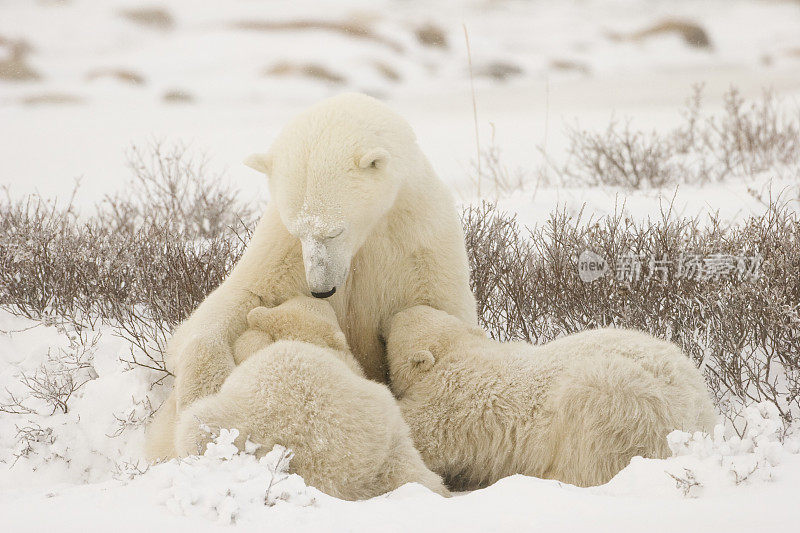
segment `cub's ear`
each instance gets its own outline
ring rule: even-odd
[[[342,351],[349,351],[349,347],[345,336],[343,332],[339,331],[333,334],[333,344],[331,347],[337,350]]]
[[[434,356],[430,350],[425,349],[417,351],[411,354],[409,358],[409,361],[412,367],[416,370],[425,372],[431,369],[435,362]]]
[[[474,335],[484,338],[486,338],[487,335],[485,330],[484,330],[478,326],[468,326],[468,331]]]
[[[367,169],[371,168],[378,169],[384,169],[390,160],[390,154],[384,148],[377,148],[369,151],[360,158],[358,162],[358,166],[363,169]]]
[[[254,308],[248,313],[247,318],[248,327],[251,329],[263,329],[268,322],[273,310],[266,307],[260,306]]]
[[[247,166],[267,175],[269,175],[271,171],[272,163],[271,157],[265,153],[256,153],[250,155],[243,160],[243,163]]]

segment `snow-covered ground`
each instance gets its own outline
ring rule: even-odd
[[[97,377],[85,383],[66,413],[52,415],[43,403],[25,402],[40,414],[0,415],[0,504],[0,521],[5,531],[141,531],[146,530],[219,531],[221,526],[236,526],[236,530],[315,531],[517,531],[538,528],[577,531],[673,531],[679,527],[695,530],[743,531],[781,529],[794,522],[796,493],[800,485],[800,426],[784,435],[775,409],[767,404],[750,406],[744,439],[725,434],[721,425],[712,436],[675,432],[668,438],[675,457],[664,460],[636,459],[606,485],[587,489],[521,476],[508,477],[488,488],[445,499],[418,485],[406,485],[386,495],[362,502],[345,502],[325,495],[286,471],[291,462],[279,446],[260,460],[231,446],[235,434],[224,431],[202,456],[148,467],[141,456],[146,401],[159,402],[163,391],[149,391],[149,376],[118,361],[126,347],[103,330],[91,362]],[[50,325],[28,329],[34,322],[0,313],[2,382],[17,394],[23,392],[15,374],[22,369],[31,376],[51,351],[70,348],[66,335]],[[25,432],[35,426],[40,432]]]
[[[238,163],[248,153],[265,149],[292,114],[320,98],[346,90],[364,91],[383,98],[409,119],[434,166],[464,204],[481,201],[469,177],[476,151],[464,26],[469,34],[481,144],[486,146],[492,131],[509,168],[535,169],[542,161],[540,146],[555,160],[564,155],[566,124],[603,129],[612,117],[631,117],[637,127],[663,129],[680,122],[680,108],[696,83],[704,83],[707,110],[719,110],[723,93],[733,84],[749,99],[769,87],[788,102],[800,103],[800,3],[792,0],[590,0],[354,1],[158,0],[144,7],[162,9],[139,22],[123,13],[143,7],[133,0],[0,1],[0,183],[16,196],[36,191],[47,197],[66,197],[81,177],[80,202],[89,204],[126,186],[126,148],[156,139],[183,142],[202,153],[249,197],[267,200],[264,178]],[[715,437],[673,442],[678,456],[667,460],[636,460],[606,486],[587,490],[515,475],[483,490],[445,500],[413,485],[368,502],[337,502],[293,477],[278,483],[269,506],[263,503],[271,477],[284,478],[274,456],[260,463],[248,455],[232,456],[223,439],[207,457],[148,468],[141,458],[143,424],[150,409],[163,400],[163,388],[149,389],[151,377],[118,361],[130,348],[109,330],[101,329],[85,379],[64,414],[29,399],[33,413],[0,414],[0,527],[6,531],[139,531],[146,528],[204,531],[232,521],[241,529],[330,530],[516,530],[542,528],[642,531],[787,529],[796,519],[795,499],[800,487],[800,434],[780,440],[770,425],[771,414],[754,408],[751,440],[742,443]],[[498,197],[486,186],[482,193],[529,224],[543,221],[557,205],[599,216],[623,206],[635,218],[657,217],[660,207],[675,198],[673,213],[685,215],[719,211],[722,219],[734,221],[765,207],[749,189],[779,193],[797,182],[766,175],[735,178],[719,184],[631,192],[612,188],[571,188],[529,182],[519,191]],[[0,323],[0,387],[21,395],[20,374],[53,367],[47,354],[71,349],[66,332],[1,312]],[[705,31],[710,46],[690,44],[677,32],[636,34],[672,20],[690,21]],[[421,29],[442,37],[446,45],[424,44],[415,34]]]
[[[0,80],[0,157],[3,180],[18,194],[38,190],[46,195],[68,195],[76,178],[82,178],[82,198],[89,203],[116,189],[125,181],[125,148],[155,139],[179,140],[208,155],[239,186],[258,197],[266,194],[262,178],[239,163],[248,153],[266,149],[288,117],[317,99],[346,90],[365,91],[385,98],[411,122],[426,153],[443,178],[467,198],[473,195],[467,176],[475,149],[469,70],[462,23],[469,31],[482,145],[488,144],[491,123],[508,166],[530,168],[540,164],[539,144],[555,157],[563,148],[565,123],[600,129],[613,117],[632,117],[645,129],[677,123],[681,106],[695,84],[704,82],[707,108],[718,109],[723,92],[735,84],[746,98],[756,96],[767,86],[791,100],[800,96],[800,5],[795,1],[687,0],[446,1],[437,2],[389,0],[327,3],[249,0],[192,2],[188,0],[161,1],[146,5],[163,8],[172,22],[165,27],[137,24],[119,14],[139,5],[129,0],[72,0],[68,2],[9,0],[0,5],[0,60],[13,54],[12,42],[28,43],[24,61],[40,78],[20,81]],[[369,30],[376,38],[354,38],[332,30],[241,29],[240,22],[287,23],[292,21],[350,23]],[[709,47],[690,46],[674,31],[633,40],[632,34],[673,19],[691,21],[707,32]],[[276,63],[320,66],[343,77],[341,81],[268,73]],[[414,33],[428,24],[440,29],[448,46],[423,46]],[[501,81],[484,74],[496,64],[514,65],[520,71]],[[397,80],[376,74],[376,61],[397,71]],[[166,93],[183,90],[190,102],[165,101]]]

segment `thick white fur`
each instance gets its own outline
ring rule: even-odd
[[[177,456],[201,453],[212,437],[200,424],[208,425],[213,430],[236,427],[241,433],[235,444],[243,450],[246,438],[261,446],[256,455],[266,453],[277,443],[295,452],[290,467],[312,485],[335,497],[351,500],[370,498],[392,490],[408,482],[417,482],[443,495],[449,494],[440,477],[428,469],[411,441],[409,430],[391,393],[387,387],[364,378],[346,345],[340,346],[341,330],[331,328],[332,310],[327,302],[301,297],[272,309],[255,308],[247,318],[254,328],[264,327],[266,347],[259,348],[234,369],[218,392],[195,402],[181,413],[175,435]],[[290,324],[294,340],[271,341],[284,333]],[[315,346],[304,339],[322,343]]]
[[[476,321],[474,299],[468,286],[468,268],[461,225],[451,195],[437,177],[418,146],[410,126],[382,103],[365,95],[347,94],[327,99],[305,111],[284,128],[268,153],[250,156],[245,163],[270,175],[271,202],[253,234],[248,248],[227,279],[178,327],[169,343],[166,356],[167,367],[176,377],[173,395],[156,416],[147,447],[149,457],[163,456],[164,431],[174,424],[174,415],[196,400],[217,391],[235,366],[232,346],[247,327],[246,316],[251,309],[262,305],[273,307],[296,295],[324,291],[335,285],[336,291],[329,299],[349,345],[368,378],[386,383],[387,371],[380,333],[393,313],[421,303],[443,309],[470,324]]]
[[[665,436],[674,429],[710,431],[716,417],[702,375],[675,345],[637,331],[612,329],[587,330],[537,347],[523,342],[500,343],[442,311],[420,306],[399,313],[392,320],[387,346],[391,383],[417,447],[429,468],[443,476],[451,489],[479,488],[516,473],[557,480],[585,487],[607,482],[635,456],[662,457],[669,455]]]
[[[257,307],[250,311],[247,316],[248,328],[234,343],[233,352],[235,363],[240,364],[259,350],[278,340],[297,340],[333,349],[355,374],[363,376],[363,371],[351,353],[344,334],[338,324],[336,316],[331,306],[327,301],[299,295],[275,308]]]
[[[247,314],[247,329],[237,338],[232,347],[234,361],[238,366],[260,350],[279,340],[295,340],[330,348],[333,354],[337,357],[357,376],[364,376],[363,371],[349,349],[344,335],[338,324],[334,311],[327,301],[299,295],[274,308],[256,307]],[[152,460],[162,460],[178,457],[179,453],[175,447],[175,435],[179,417],[175,394],[172,394],[159,410],[157,415],[147,431],[146,448],[147,457]]]

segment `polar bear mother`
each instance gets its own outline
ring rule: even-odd
[[[388,378],[381,332],[393,314],[421,303],[447,312],[470,324],[476,324],[475,302],[469,287],[469,274],[462,228],[451,195],[418,147],[415,136],[407,122],[379,101],[365,95],[345,94],[322,101],[299,115],[285,127],[267,153],[250,156],[245,163],[269,176],[270,202],[244,254],[227,279],[178,327],[167,349],[167,366],[176,376],[173,407],[179,411],[197,399],[216,392],[234,366],[231,346],[247,327],[246,314],[256,306],[275,306],[300,293],[329,299],[352,351],[369,379],[385,383]]]

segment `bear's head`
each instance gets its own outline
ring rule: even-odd
[[[406,309],[394,315],[389,322],[386,343],[386,353],[389,366],[391,389],[399,397],[419,378],[421,373],[428,372],[438,363],[444,362],[452,356],[457,357],[465,346],[465,341],[477,337],[484,339],[486,334],[479,328],[467,324],[446,312],[424,305],[420,305]]]
[[[391,209],[406,177],[413,174],[419,159],[419,151],[412,129],[402,118],[376,99],[360,94],[344,94],[321,102],[302,113],[285,127],[267,153],[250,155],[244,164],[268,175],[271,200],[275,202],[282,221],[290,233],[300,239],[308,287],[314,297],[323,298],[330,296],[345,283],[349,273],[351,260]]]
[[[304,342],[341,351],[349,352],[349,348],[344,334],[340,328],[334,311],[328,302],[304,296],[298,296],[274,308],[256,307],[248,313],[247,319],[249,330],[257,332],[266,340],[266,344],[280,340],[292,340]]]

